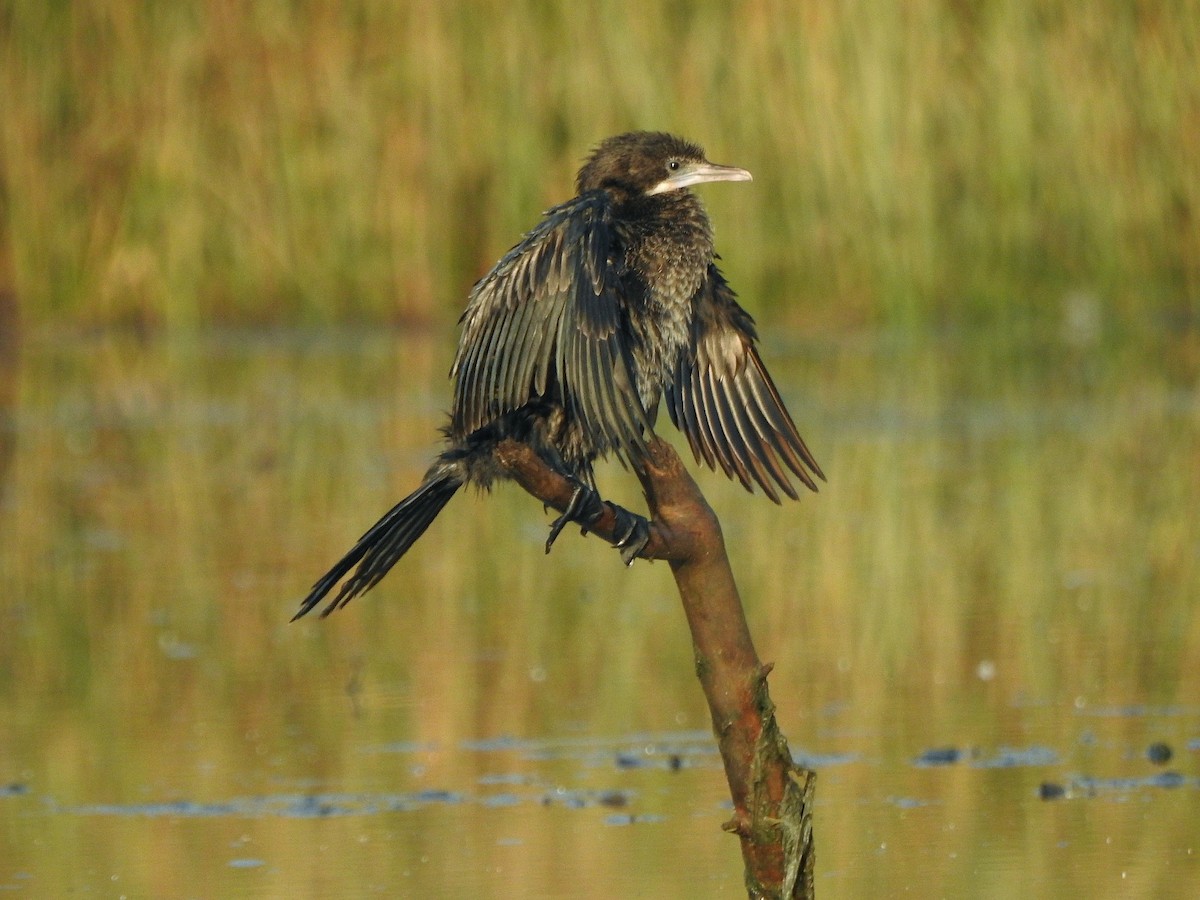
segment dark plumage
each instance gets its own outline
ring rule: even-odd
[[[711,225],[691,186],[703,182],[751,180],[748,171],[707,163],[700,147],[664,133],[635,132],[604,140],[577,174],[577,197],[555,207],[474,286],[461,320],[462,333],[451,373],[455,388],[447,444],[419,488],[382,518],[311,590],[295,618],[309,612],[356,566],[323,615],[372,587],[420,536],[461,485],[469,481],[485,486],[504,474],[492,459],[496,442],[510,437],[530,444],[547,463],[576,483],[575,500],[553,525],[546,550],[568,520],[587,526],[601,512],[593,474],[593,460],[612,453],[636,467],[664,395],[670,418],[686,436],[697,458],[778,502],[780,493],[797,498],[792,476],[812,490],[821,471],[797,431],[756,350],[755,326],[716,267]],[[649,529],[644,519],[615,506],[623,530],[622,555],[629,563],[645,545]]]

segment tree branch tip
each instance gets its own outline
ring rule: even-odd
[[[751,822],[746,814],[738,812],[732,818],[721,825],[722,830],[737,835],[741,838],[747,838],[751,833]]]

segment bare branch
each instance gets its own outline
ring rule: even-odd
[[[734,806],[734,816],[723,826],[741,838],[747,891],[751,898],[813,898],[814,854],[812,808],[815,774],[796,766],[776,722],[766,682],[770,667],[759,662],[727,557],[718,520],[674,450],[660,439],[653,439],[638,473],[651,513],[650,541],[640,556],[668,560],[672,568],[692,636],[698,676],[707,699]],[[571,499],[572,485],[543,463],[529,447],[507,439],[497,450],[497,460],[525,489],[546,504],[562,511]],[[612,543],[615,517],[609,510],[589,530]]]

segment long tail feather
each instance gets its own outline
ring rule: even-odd
[[[315,584],[291,621],[298,619],[309,613],[356,565],[356,571],[344,582],[332,601],[321,612],[322,617],[341,607],[376,584],[425,531],[463,483],[462,474],[452,465],[442,463],[430,470],[420,487],[394,507],[363,535],[345,556]]]

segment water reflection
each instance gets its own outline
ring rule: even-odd
[[[623,566],[601,542],[564,536],[548,559],[541,553],[548,517],[516,488],[460,497],[377,591],[324,622],[285,623],[310,582],[425,470],[448,395],[445,341],[345,334],[225,335],[185,344],[31,342],[24,349],[12,402],[0,604],[0,887],[43,897],[98,890],[135,896],[274,896],[742,896],[738,844],[718,830],[728,803],[672,582],[664,565]],[[1200,590],[1200,416],[1196,357],[1186,336],[1081,351],[1072,343],[1012,346],[963,333],[917,342],[880,334],[772,349],[772,367],[831,479],[820,495],[780,509],[709,473],[701,482],[721,517],[762,656],[776,662],[771,690],[795,754],[818,766],[818,888],[829,896],[1187,896],[1195,880],[1200,728],[1200,624],[1193,607]],[[611,497],[637,497],[629,475],[607,468],[599,477]]]
[[[13,412],[16,403],[19,370],[20,332],[16,298],[7,279],[5,248],[0,245],[0,514],[2,514],[9,469],[15,448],[15,428],[13,422]]]

